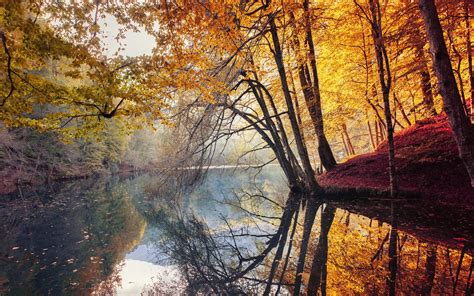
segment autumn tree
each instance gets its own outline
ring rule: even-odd
[[[318,150],[320,161],[327,171],[335,167],[336,162],[324,131],[323,115],[322,111],[321,96],[319,81],[319,77],[316,64],[316,53],[313,39],[312,26],[311,20],[312,16],[308,1],[306,0],[303,3],[303,24],[302,24],[304,36],[304,51],[306,51],[306,57],[298,57],[299,68],[298,72],[301,86],[306,103],[314,128],[318,141]],[[299,32],[295,30],[293,38],[293,45],[299,53],[301,46],[298,37]],[[295,22],[294,12],[290,12],[290,18]],[[309,62],[310,67],[307,66]],[[311,75],[309,69],[311,69]]]
[[[9,128],[25,126],[78,138],[99,135],[112,118],[124,123],[129,130],[160,123],[169,124],[176,135],[183,165],[191,165],[187,158],[203,167],[211,162],[219,146],[233,135],[245,133],[257,133],[262,140],[248,152],[270,150],[287,176],[291,187],[297,190],[321,191],[314,177],[315,158],[328,170],[345,157],[375,149],[387,138],[389,147],[392,188],[396,191],[396,184],[392,133],[415,123],[422,118],[434,115],[439,105],[438,92],[432,85],[431,64],[425,55],[425,32],[418,27],[421,21],[413,4],[404,0],[387,3],[371,1],[360,4],[362,10],[351,2],[317,1],[250,2],[246,1],[176,1],[155,3],[104,3],[100,1],[85,4],[48,2],[40,5],[34,0],[26,1],[7,1],[1,12],[1,81],[3,88],[0,111],[0,121]],[[454,80],[461,86],[460,97],[467,102],[470,72],[470,5],[446,1],[441,3],[448,41],[447,49],[455,63]],[[107,46],[103,41],[108,17],[115,19],[121,27],[117,40],[121,43],[125,29],[146,32],[155,42],[155,50],[148,55],[139,57],[121,57],[119,53],[106,55]],[[463,22],[453,22],[456,13],[461,13]]]
[[[396,54],[401,57],[399,64],[400,79],[409,79],[411,76],[419,81],[419,87],[415,87],[415,91],[419,88],[422,97],[420,102],[413,104],[409,113],[415,114],[418,113],[423,117],[430,117],[437,114],[434,99],[436,91],[433,86],[430,68],[429,59],[425,48],[428,44],[425,31],[423,29],[423,21],[419,13],[416,3],[408,1],[401,1],[393,16],[403,21],[403,24],[390,38],[397,42],[398,46]],[[415,116],[413,118],[421,118]]]
[[[443,32],[439,19],[437,10],[433,0],[420,0],[419,3],[430,45],[430,49],[440,92],[443,98],[443,107],[448,117],[458,148],[460,156],[471,178],[471,185],[474,186],[474,130],[470,121],[463,107],[462,101],[444,39]]]
[[[397,194],[398,188],[398,183],[396,174],[395,159],[395,150],[393,137],[394,127],[392,123],[392,118],[390,106],[390,92],[392,85],[392,77],[388,53],[385,44],[382,26],[382,17],[380,4],[378,0],[369,0],[369,8],[365,9],[355,1],[355,4],[359,7],[367,21],[370,25],[373,39],[378,70],[380,87],[383,95],[384,109],[387,133],[388,143],[390,187],[391,196],[393,197]]]
[[[130,126],[135,125],[133,117],[139,117],[150,124],[150,118],[164,120],[161,111],[165,104],[158,94],[158,83],[149,70],[146,75],[143,70],[155,61],[147,57],[133,58],[126,58],[119,56],[109,58],[103,53],[106,49],[100,40],[102,32],[98,20],[120,8],[102,5],[100,1],[83,5],[79,4],[68,4],[48,3],[43,6],[33,1],[7,1],[1,9],[0,32],[2,61],[1,66],[1,78],[4,91],[0,103],[0,120],[8,127],[28,126],[42,130],[56,129],[66,135],[75,136],[87,136],[86,130],[103,126],[101,121],[116,117],[129,120]]]

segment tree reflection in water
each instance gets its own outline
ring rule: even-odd
[[[428,207],[415,201],[370,201],[371,207],[367,203],[319,201],[300,195],[290,193],[273,232],[259,231],[265,223],[270,223],[276,217],[266,217],[245,208],[245,212],[249,217],[258,218],[259,224],[253,224],[248,221],[235,225],[222,217],[226,227],[212,229],[206,225],[205,221],[193,215],[170,216],[162,212],[158,213],[167,237],[160,242],[170,256],[171,260],[178,264],[188,284],[186,289],[187,294],[292,294],[325,295],[329,293],[375,295],[383,294],[396,295],[404,294],[437,295],[441,294],[462,295],[471,293],[472,275],[473,228],[472,221],[463,220],[461,226],[458,222],[466,213],[458,209],[453,211],[451,216],[438,216],[447,209],[432,205]],[[249,248],[249,239],[260,247]],[[300,205],[303,199],[309,199],[305,208]],[[421,221],[413,216],[430,218]],[[449,225],[455,225],[455,229],[449,229]],[[375,215],[377,220],[368,218]]]
[[[0,289],[0,294],[23,295],[67,295],[76,293],[89,294],[95,291],[99,295],[110,294],[120,282],[120,263],[128,251],[141,239],[146,223],[133,205],[124,186],[102,180],[87,180],[79,183],[65,183],[30,191],[24,190],[20,199],[15,199],[11,202],[6,202],[7,197],[2,197],[0,212],[2,224],[0,254],[0,279],[6,290]]]
[[[184,179],[160,181],[156,176],[141,176],[127,180],[88,180],[30,192],[23,192],[23,198],[2,199],[0,210],[2,224],[0,272],[1,294],[88,294],[107,295],[115,293],[122,282],[121,263],[138,245],[151,244],[159,257],[167,261],[165,268],[157,268],[156,282],[143,288],[143,295],[183,294],[298,294],[379,295],[383,294],[450,295],[463,295],[471,293],[474,225],[470,213],[458,208],[414,201],[367,200],[363,201],[332,201],[291,193],[286,197],[285,185],[267,174],[253,183],[248,172],[231,174],[215,171],[208,176],[208,180],[190,190],[176,190]],[[182,275],[169,282],[166,273],[176,267]]]

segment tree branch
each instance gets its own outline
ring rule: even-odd
[[[5,96],[0,104],[0,106],[4,106],[7,100],[10,98],[13,93],[15,89],[14,83],[12,78],[12,74],[11,61],[12,60],[11,55],[6,42],[6,37],[4,32],[0,30],[0,37],[4,50],[4,51],[7,56],[7,74],[10,86],[10,89],[7,95]]]

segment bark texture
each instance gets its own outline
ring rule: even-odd
[[[394,128],[393,128],[390,104],[390,93],[392,81],[392,78],[390,70],[389,59],[384,42],[383,32],[381,26],[381,10],[379,0],[370,0],[369,4],[371,20],[370,21],[372,29],[372,37],[374,41],[375,51],[378,69],[379,79],[383,97],[384,109],[389,152],[389,167],[390,189],[391,195],[393,198],[397,194],[398,188],[398,179],[396,174],[395,155],[395,150],[393,136]]]
[[[419,0],[419,4],[430,45],[430,49],[433,61],[433,64],[438,81],[438,87],[443,99],[443,108],[448,117],[458,148],[459,154],[469,174],[471,181],[471,186],[474,186],[474,135],[473,128],[464,110],[460,94],[456,82],[453,70],[448,53],[437,11],[434,0]]]
[[[416,54],[418,62],[420,67],[418,72],[420,77],[420,84],[422,92],[423,98],[422,102],[424,107],[426,116],[429,117],[437,115],[437,113],[434,106],[434,102],[432,90],[431,77],[428,66],[424,51],[422,43],[416,46]]]
[[[270,31],[272,36],[274,51],[274,58],[276,63],[287,108],[288,108],[288,115],[295,140],[298,153],[301,160],[305,176],[305,181],[307,188],[316,193],[322,192],[322,189],[316,181],[314,172],[309,159],[308,153],[302,139],[290,91],[284,64],[282,51],[280,43],[276,23],[275,25],[274,14],[270,18]]]
[[[312,35],[311,22],[309,12],[309,5],[308,0],[304,0],[303,4],[304,12],[304,19],[306,35],[306,42],[308,46],[308,55],[307,55],[311,69],[312,79],[312,83],[311,87],[312,95],[307,102],[309,112],[314,125],[315,130],[318,140],[318,151],[321,162],[326,170],[328,171],[335,167],[337,163],[331,149],[328,141],[325,135],[321,103],[321,97],[319,85],[319,81],[316,63],[315,50]],[[308,75],[307,80],[311,81],[310,75]]]
[[[470,100],[471,104],[470,111],[470,115],[471,123],[474,123],[474,106],[473,102],[474,98],[474,80],[473,69],[472,54],[471,35],[470,14],[470,10],[472,5],[472,1],[464,0],[464,18],[466,26],[466,43],[468,59],[468,67],[470,83],[470,96],[471,96]]]

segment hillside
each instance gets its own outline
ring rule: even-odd
[[[418,194],[424,198],[436,200],[445,203],[463,203],[470,205],[474,196],[474,189],[470,187],[469,177],[458,155],[457,148],[445,116],[441,115],[420,122],[415,125],[395,134],[394,138],[396,153],[396,165],[398,172],[400,187],[401,191]],[[322,186],[334,190],[359,189],[368,189],[383,190],[389,186],[387,143],[383,142],[374,152],[356,156],[339,165],[332,171],[321,175],[318,179]]]

